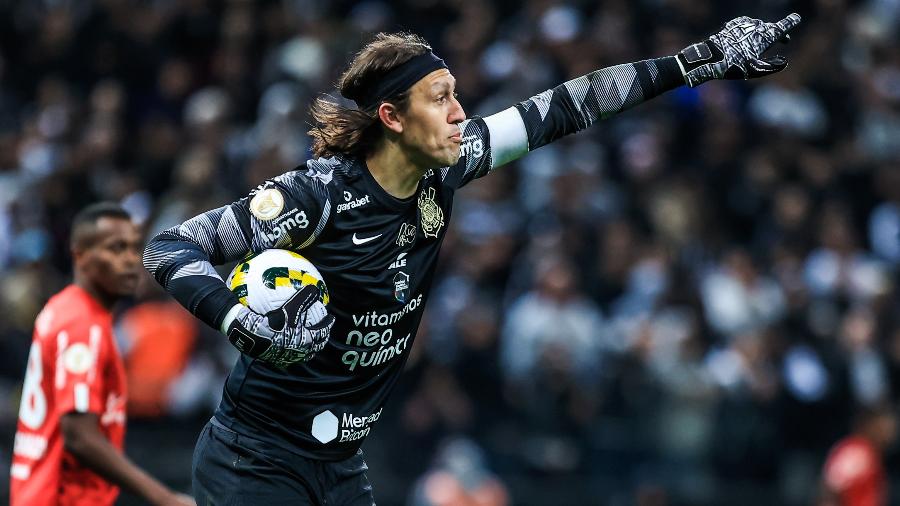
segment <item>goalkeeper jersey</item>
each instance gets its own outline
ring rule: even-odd
[[[400,200],[386,193],[373,178],[362,159],[344,157],[310,160],[294,170],[265,182],[240,201],[202,214],[153,238],[145,249],[144,264],[180,303],[216,329],[237,299],[225,287],[212,265],[238,260],[249,253],[276,247],[298,251],[318,268],[330,292],[329,312],[337,318],[326,346],[309,361],[282,368],[242,355],[228,378],[216,417],[226,426],[244,435],[271,442],[305,457],[334,460],[352,457],[381,416],[385,401],[399,377],[409,353],[426,303],[441,243],[445,236],[456,190],[525,153],[685,82],[673,57],[612,66],[569,81],[499,113],[462,122],[461,157],[456,165],[426,171],[412,197]]]

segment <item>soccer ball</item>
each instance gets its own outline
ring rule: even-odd
[[[280,249],[270,249],[249,256],[235,266],[226,283],[230,290],[237,295],[239,301],[257,314],[264,314],[280,308],[295,292],[307,285],[313,285],[318,287],[320,295],[319,299],[326,307],[330,301],[325,282],[316,267],[304,257],[296,252]]]

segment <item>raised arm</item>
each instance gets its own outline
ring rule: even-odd
[[[788,32],[800,22],[799,14],[791,14],[777,23],[769,23],[743,16],[729,21],[721,31],[700,42],[689,46],[675,55],[606,67],[566,82],[532,97],[510,108],[479,120],[468,121],[463,124],[464,147],[461,162],[465,167],[460,186],[487,173],[491,170],[566,135],[583,130],[599,120],[608,118],[674,88],[687,84],[692,87],[713,79],[752,79],[777,72],[787,67],[787,60],[779,56],[763,59],[761,54],[777,41],[789,41]]]

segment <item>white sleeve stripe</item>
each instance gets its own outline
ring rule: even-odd
[[[492,165],[492,169],[507,163],[520,157],[528,152],[528,135],[523,121],[516,107],[511,107],[498,113],[482,118],[489,131]]]
[[[64,366],[63,357],[65,351],[68,344],[68,333],[65,331],[60,331],[57,337],[57,358],[56,363],[55,386],[60,389],[65,386],[65,382],[66,370]]]
[[[221,280],[221,278],[210,262],[206,261],[194,261],[179,268],[172,276],[172,280],[190,276],[197,276],[199,275],[212,277]]]
[[[236,216],[232,207],[228,206],[221,217],[216,230],[223,251],[227,257],[240,256],[249,251],[250,246],[247,240],[244,236],[241,230],[241,226]]]
[[[88,372],[88,381],[93,382],[96,375],[96,371],[99,360],[100,341],[102,337],[102,328],[98,325],[92,325],[89,336],[90,342],[90,350],[92,361],[91,366]]]
[[[31,467],[28,465],[20,463],[16,463],[11,465],[10,472],[11,477],[18,480],[26,480],[30,477],[31,471]]]
[[[87,384],[83,383],[77,383],[74,387],[74,392],[75,410],[79,412],[84,413],[89,410],[89,388]]]

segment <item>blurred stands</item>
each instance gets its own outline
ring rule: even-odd
[[[649,0],[464,2],[456,0],[357,1],[271,0],[25,0],[0,2],[0,296],[0,470],[7,466],[34,315],[47,298],[70,280],[67,229],[74,211],[98,199],[122,201],[150,234],[244,195],[259,182],[302,163],[308,153],[306,108],[317,93],[328,91],[350,56],[374,31],[406,29],[423,34],[452,68],[468,115],[493,113],[563,81],[604,66],[673,53],[740,14],[774,21],[795,10],[805,18],[789,46],[774,49],[791,57],[788,71],[758,83],[722,82],[681,89],[540,150],[460,192],[430,302],[406,375],[365,448],[379,504],[438,504],[422,494],[450,489],[461,458],[469,458],[497,504],[809,504],[815,498],[827,449],[848,431],[855,407],[900,399],[900,6],[896,0],[732,1]],[[135,402],[128,449],[137,461],[175,485],[188,487],[191,443],[215,404],[234,354],[225,338],[181,318],[148,290],[120,319],[122,346],[139,376],[166,365],[152,380],[160,393]],[[184,346],[157,357],[145,340],[159,332]],[[900,453],[887,452],[896,504],[900,495]],[[172,314],[170,330],[153,314]],[[0,501],[9,484],[0,479]]]

